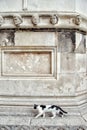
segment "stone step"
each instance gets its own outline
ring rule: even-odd
[[[58,117],[57,117],[53,119],[49,118],[51,117],[45,117],[47,118],[40,117],[36,119],[34,117],[24,116],[0,116],[0,130],[14,130],[12,129],[17,130],[87,130],[87,120],[86,120],[87,118],[85,118],[81,116],[77,115],[79,116],[71,116],[67,115],[67,116],[62,117],[64,118]],[[87,117],[87,115],[84,116]]]

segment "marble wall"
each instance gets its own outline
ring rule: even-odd
[[[27,9],[30,11],[52,11],[50,10],[55,11],[74,11],[75,9],[75,2],[76,1],[72,0],[72,2],[68,0],[62,0],[64,1],[58,0],[53,1],[55,0],[47,0],[49,1],[45,0],[44,1],[42,0],[32,0],[34,1],[28,0],[16,0],[14,4],[13,5],[13,1],[11,0],[1,0],[0,3],[0,10],[1,12],[6,11],[21,11],[22,9],[26,10]],[[49,4],[48,8],[46,5],[48,5]]]
[[[25,31],[25,30],[14,31],[14,30],[2,30],[0,33],[1,47],[0,52],[1,50],[1,58],[0,63],[1,61],[0,74],[0,93],[1,95],[16,96],[26,96],[30,97],[30,96],[34,97],[37,96],[37,98],[42,95],[42,102],[44,99],[43,97],[47,97],[52,96],[54,99],[55,103],[59,102],[60,99],[55,100],[57,99],[54,97],[63,96],[75,96],[77,92],[78,93],[82,93],[83,90],[83,92],[87,89],[86,86],[86,37],[85,33],[80,32],[73,30],[62,29],[55,32],[55,30],[51,32],[46,30],[44,31],[39,30],[34,32],[29,30]],[[3,38],[5,39],[4,43],[11,43],[11,45],[7,44],[2,44]],[[53,102],[52,99],[51,100],[47,100],[48,103]],[[31,104],[35,103],[35,98],[32,99],[34,99]],[[9,37],[9,42],[5,40]],[[66,101],[65,104],[70,105],[67,103],[71,103]],[[71,104],[73,105],[73,101]],[[7,85],[8,82],[8,87]],[[63,101],[62,104],[64,103]]]
[[[87,6],[87,0],[31,0],[0,0],[0,130],[63,130],[86,130],[87,122],[87,18],[85,17],[87,13],[86,4]],[[38,104],[53,104],[61,106],[64,110],[68,111],[68,115],[63,118],[59,117],[52,120],[50,118],[51,114],[47,114],[45,119],[34,119],[36,112],[33,108],[33,105],[37,103]]]
[[[34,1],[28,0],[16,0],[14,4],[13,5],[13,0],[0,0],[0,12],[4,12],[8,11],[6,12],[12,11],[10,12],[17,11],[24,11],[22,10],[27,11],[25,10],[30,11],[58,11],[65,12],[63,11],[68,12],[77,12],[81,14],[86,16],[87,10],[86,8],[87,2],[86,0],[71,0],[73,1],[67,0],[62,0],[64,1],[58,0],[47,0],[49,1],[45,0],[44,1],[42,0],[32,0]],[[49,5],[48,7],[45,5]]]

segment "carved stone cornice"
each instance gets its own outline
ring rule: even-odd
[[[12,13],[8,12],[4,12],[0,13],[0,29],[15,28],[19,28],[23,29],[28,28],[52,28],[56,29],[59,28],[76,29],[87,32],[87,18],[77,13],[70,13],[72,12],[66,13],[58,12],[52,11],[54,12],[10,12]],[[35,18],[37,19],[37,23],[35,23],[35,19],[34,18]],[[34,16],[38,16],[37,18]]]

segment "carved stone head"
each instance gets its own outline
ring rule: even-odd
[[[14,24],[17,26],[19,26],[23,21],[21,16],[19,15],[14,15],[13,18]]]
[[[0,14],[0,26],[3,24],[4,20],[2,16]]]
[[[50,19],[50,23],[54,25],[58,23],[58,16],[56,15],[51,15]]]
[[[78,15],[73,19],[73,23],[77,25],[80,25],[81,21],[81,17]]]
[[[39,16],[37,15],[33,15],[32,18],[32,22],[34,25],[38,25],[38,24],[40,21]]]

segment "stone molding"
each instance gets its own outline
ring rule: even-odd
[[[21,47],[22,50],[20,52],[20,47],[15,47],[11,48],[13,47],[10,48],[10,46],[7,50],[7,48],[3,48],[1,49],[2,53],[2,76],[19,76],[20,78],[20,75],[27,77],[27,76],[32,77],[38,78],[40,77],[49,78],[56,79],[56,64],[57,64],[55,59],[56,59],[57,48],[55,47],[41,47],[41,46],[36,47],[32,46],[34,47]],[[9,57],[12,56],[14,57],[12,58],[18,58],[13,56],[15,56],[15,53],[19,55],[21,55],[22,53],[23,58],[24,56],[26,60],[26,55],[28,59],[30,57],[29,61],[30,60],[33,60],[33,63],[34,61],[36,65],[35,58],[36,56],[37,65],[33,66],[34,64],[31,66],[33,67],[31,71],[29,68],[30,74],[27,69],[27,72],[25,69],[25,62],[24,65],[24,70],[27,73],[21,72],[23,73],[19,72],[15,73],[16,71],[9,73],[10,72],[5,72],[6,70],[5,63],[7,62],[4,62],[5,58],[9,56]],[[43,72],[41,72],[43,71],[39,72],[39,68],[40,70],[43,70],[43,66],[42,69],[40,69],[40,65],[39,67],[40,62],[38,60],[42,61],[40,60],[43,59],[44,55],[46,60],[47,61],[42,60],[43,65],[45,61],[48,66]],[[38,68],[38,72],[36,72],[34,68],[35,68],[35,66]],[[15,61],[14,63],[13,61],[13,69],[14,67]],[[32,56],[35,56],[34,59],[32,59]],[[7,38],[6,40],[5,38],[6,42],[8,42]],[[21,68],[22,65],[18,65],[21,66],[18,68]],[[41,54],[41,57],[38,57],[40,56]],[[48,71],[49,68],[49,73]],[[39,52],[39,56],[38,55]],[[48,60],[48,64],[47,62]],[[37,59],[38,58],[40,59]],[[8,71],[8,68],[7,69]]]
[[[78,29],[82,31],[87,31],[87,18],[77,13],[73,13],[69,12],[69,13],[56,12],[52,11],[54,12],[25,12],[27,13],[23,12],[6,12],[0,13],[0,19],[1,17],[0,24],[0,29],[16,28],[20,28],[24,29],[29,28],[52,28],[56,29],[57,28]],[[36,23],[35,24],[35,19],[33,21],[33,18],[35,18],[37,19],[38,16],[38,19]],[[55,19],[54,21],[52,20]]]

